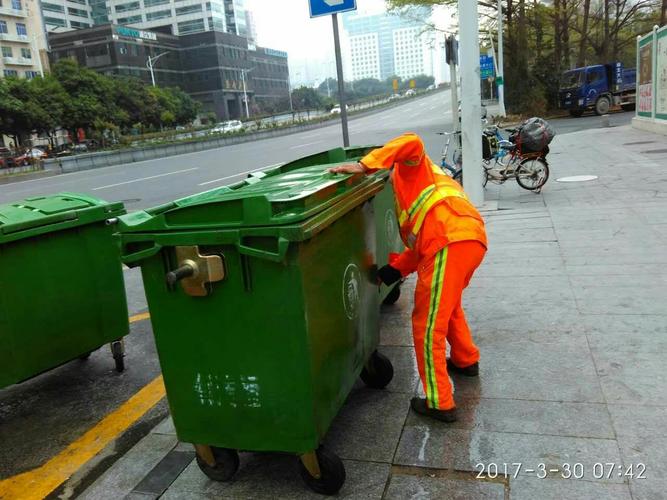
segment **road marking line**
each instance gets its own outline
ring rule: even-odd
[[[290,147],[289,149],[297,149],[302,148],[320,143],[324,141],[319,140],[321,141],[312,142]]]
[[[275,164],[247,171],[241,172],[221,178],[216,179],[198,184],[198,186],[203,186],[229,179],[243,175],[271,168],[276,167],[283,165],[282,163]]]
[[[199,168],[197,167],[187,169],[165,173],[147,177],[131,180],[99,187],[93,188],[92,191],[95,191],[129,184],[158,178],[187,172],[196,170]]]
[[[129,318],[129,323],[134,323],[140,321],[145,320],[150,318],[150,313],[146,312],[145,313],[141,313],[134,315]]]
[[[308,139],[318,137],[322,134],[319,132],[317,133],[311,134],[303,136],[303,139]]]
[[[8,500],[20,498],[26,500],[43,499],[67,480],[78,470],[123,432],[141,418],[163,398],[166,392],[161,374],[148,384],[115,410],[106,416],[97,424],[55,456],[40,467],[4,480],[0,481],[0,499]]]

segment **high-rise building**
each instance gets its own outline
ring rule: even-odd
[[[11,76],[33,78],[48,69],[48,60],[46,56],[46,38],[40,10],[38,0],[0,0],[0,76]]]
[[[43,19],[49,31],[61,32],[66,30],[87,28],[92,26],[111,23],[177,35],[209,31],[219,31],[247,37],[248,31],[244,0],[42,0]]]
[[[433,70],[427,45],[426,38],[423,33],[425,29],[425,22],[430,18],[432,10],[429,6],[418,9],[413,9],[411,18],[407,18],[387,13],[367,15],[359,12],[350,12],[343,15],[343,25],[348,41],[347,66],[351,69],[352,79],[373,78],[383,80],[393,76],[408,78],[421,74],[432,75]]]

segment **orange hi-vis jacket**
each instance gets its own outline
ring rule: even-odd
[[[392,140],[382,147],[372,151],[359,162],[368,170],[379,169],[392,169],[392,181],[395,194],[397,215],[399,222],[401,236],[408,250],[399,257],[394,256],[389,262],[405,276],[416,269],[419,260],[430,257],[450,243],[473,240],[478,241],[486,247],[487,241],[484,223],[479,213],[467,198],[460,185],[435,165],[425,153],[423,142],[416,134],[405,134]]]

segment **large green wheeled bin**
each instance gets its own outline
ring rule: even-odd
[[[244,181],[120,218],[118,226],[123,261],[129,265],[140,265],[172,417],[180,441],[194,443],[200,468],[215,480],[229,480],[239,466],[238,450],[287,452],[299,455],[302,476],[311,489],[331,495],[341,487],[346,476],[341,459],[319,445],[359,375],[369,387],[385,387],[394,375],[390,361],[377,352],[380,295],[376,279],[376,237],[373,198],[384,189],[385,179],[373,176],[329,174],[327,164],[301,168],[286,165],[251,175]]]
[[[378,171],[375,176],[387,180],[384,189],[375,196],[373,200],[375,217],[376,233],[376,243],[377,265],[380,267],[387,264],[389,253],[401,253],[405,248],[400,236],[396,214],[393,188],[388,171]],[[312,166],[320,164],[338,162],[354,162],[358,161],[370,152],[381,146],[355,146],[344,148],[335,148],[307,156],[284,164],[281,168],[293,169],[294,168]],[[387,305],[394,304],[400,297],[400,283],[390,286],[380,285],[380,297],[382,302]]]
[[[123,337],[129,332],[128,315],[120,257],[111,226],[106,222],[125,213],[123,203],[108,203],[99,199],[78,194],[62,193],[53,196],[35,197],[0,205],[0,360],[0,388],[22,381],[76,358],[83,358],[106,343],[110,343],[118,372],[123,370]]]

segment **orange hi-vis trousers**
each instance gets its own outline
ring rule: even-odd
[[[475,270],[482,262],[486,249],[482,243],[472,240],[452,243],[445,247],[430,258],[419,263],[412,320],[414,344],[419,372],[429,407],[446,410],[455,407],[452,389],[446,366],[446,340],[450,345],[450,357],[453,364],[459,367],[466,367],[479,361],[479,351],[472,338],[461,304],[462,292],[467,286]]]

